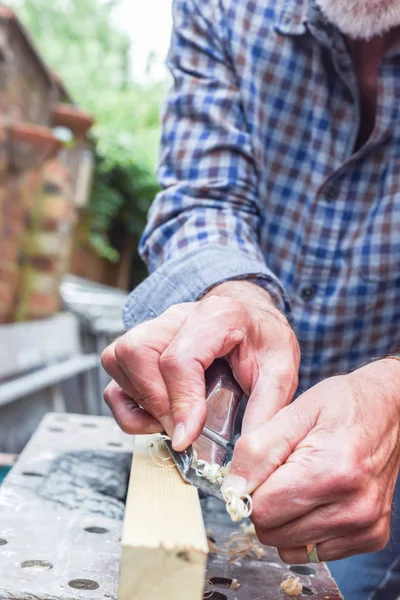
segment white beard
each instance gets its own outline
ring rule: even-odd
[[[391,29],[400,25],[400,0],[315,0],[317,4],[328,20],[335,25],[346,35],[355,39],[369,39],[375,36],[379,36]]]

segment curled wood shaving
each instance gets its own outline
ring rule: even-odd
[[[240,529],[247,535],[252,536],[256,536],[256,532],[254,524],[250,522],[251,523],[243,523],[240,525]]]
[[[302,594],[303,588],[302,584],[299,577],[289,574],[286,578],[280,585],[281,588],[287,596],[298,596]]]
[[[256,537],[254,528],[249,528],[250,533],[246,533],[246,529],[242,527],[240,531],[235,532],[231,534],[228,540],[224,543],[222,547],[218,547],[213,541],[208,538],[209,551],[213,554],[219,554],[228,558],[229,562],[234,562],[239,559],[244,557],[251,556],[257,559],[261,559],[265,554],[265,550],[258,541]]]
[[[240,588],[241,586],[241,584],[236,580],[238,579],[233,579],[231,584],[230,587],[230,588],[235,590]]]

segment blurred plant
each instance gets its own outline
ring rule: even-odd
[[[81,230],[85,232],[88,241],[100,255],[112,261],[118,260],[118,252],[110,243],[110,231],[116,219],[120,220],[128,232],[138,237],[143,229],[148,208],[157,191],[157,186],[154,173],[159,134],[159,108],[166,89],[166,81],[144,86],[136,85],[131,79],[131,44],[129,38],[113,24],[113,14],[119,0],[18,0],[9,0],[8,4],[13,7],[32,35],[46,61],[60,76],[73,97],[81,107],[95,116],[96,122],[93,132],[96,149],[96,170],[92,197],[81,224]]]

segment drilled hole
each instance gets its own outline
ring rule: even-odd
[[[298,574],[307,575],[315,575],[317,571],[313,568],[308,566],[302,565],[295,565],[290,567],[290,570]]]
[[[69,586],[74,589],[83,590],[95,590],[99,588],[99,584],[96,582],[92,580],[82,579],[77,579],[69,582]]]
[[[216,541],[215,537],[211,534],[207,534],[207,539],[213,543],[216,543]]]
[[[303,586],[302,591],[303,594],[307,596],[311,596],[315,594],[314,593],[312,589],[306,586]]]
[[[0,538],[0,546],[3,546],[8,544],[8,541],[6,539]]]
[[[109,530],[105,528],[93,526],[94,527],[88,527],[84,529],[87,532],[97,534],[104,534],[109,532]]]
[[[65,431],[63,428],[57,427],[50,427],[47,429],[51,432],[57,433],[61,433]]]
[[[122,443],[111,442],[110,441],[107,445],[111,447],[122,447]]]
[[[215,586],[220,586],[224,587],[231,588],[233,581],[232,579],[223,577],[214,577],[210,579],[210,582]]]
[[[40,473],[32,471],[26,471],[22,472],[22,475],[28,477],[36,477],[40,478],[45,476],[44,475]]]
[[[96,428],[98,427],[97,424],[93,423],[83,423],[82,422],[81,427],[86,428]]]
[[[32,571],[47,571],[52,570],[53,566],[50,562],[46,561],[38,560],[29,560],[21,563],[21,568],[23,568]]]

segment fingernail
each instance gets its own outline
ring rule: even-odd
[[[233,489],[239,496],[246,494],[248,486],[248,481],[244,478],[240,476],[229,474],[225,479],[221,489],[222,489],[222,492],[229,488]]]
[[[172,417],[168,416],[161,418],[160,421],[166,432],[169,436],[172,436],[174,429],[174,425]]]
[[[172,440],[172,445],[174,449],[177,449],[184,441],[186,437],[186,428],[184,424],[185,423],[179,423],[174,429]]]

